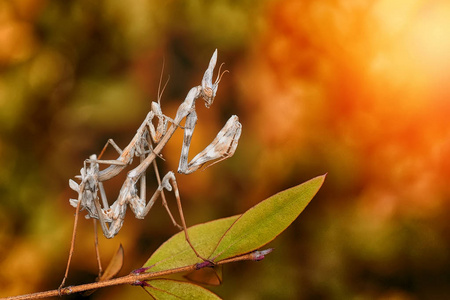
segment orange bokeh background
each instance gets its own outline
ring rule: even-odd
[[[202,172],[177,176],[187,221],[190,225],[241,213],[270,195],[320,174],[329,173],[323,188],[297,220],[270,245],[276,250],[260,263],[244,263],[225,266],[223,286],[211,288],[224,299],[326,299],[369,298],[402,299],[443,298],[450,293],[449,163],[445,162],[450,153],[450,4],[445,1],[311,1],[277,0],[253,2],[215,1],[164,2],[146,0],[93,2],[71,1],[18,0],[0,2],[0,228],[0,297],[57,288],[63,276],[75,211],[67,202],[74,195],[66,182],[80,172],[83,160],[93,153],[99,153],[109,137],[123,147],[129,142],[156,97],[163,59],[170,80],[161,100],[163,112],[172,117],[191,86],[198,85],[214,48],[230,73],[223,76],[214,105],[209,110],[197,103],[199,119],[194,135],[191,156],[205,148],[232,113],[239,116],[244,129],[235,156]],[[160,244],[177,232],[161,206],[157,204],[143,222],[128,214],[121,232],[113,240],[99,239],[105,264],[121,242],[126,250],[122,275],[141,266]],[[81,220],[69,285],[95,280],[96,268],[91,221]],[[114,287],[95,292],[91,299],[147,298],[145,292],[135,287]],[[177,168],[183,135],[178,132],[164,150],[165,161],[159,162],[163,173]],[[114,198],[124,178],[116,178],[107,186],[110,201]],[[149,178],[149,190],[156,188]]]

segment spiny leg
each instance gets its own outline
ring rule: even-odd
[[[113,165],[124,165],[128,164],[124,162],[119,160],[101,160],[100,158],[102,157],[108,146],[109,145],[110,145],[116,150],[119,155],[122,155],[123,151],[114,141],[113,139],[108,139],[107,143],[105,145],[99,155],[98,158],[94,159],[88,159],[85,161],[92,163],[104,164]]]
[[[71,262],[73,256],[77,229],[79,214],[81,207],[88,209],[88,203],[89,201],[88,196],[95,194],[95,183],[94,186],[94,190],[90,190],[92,183],[91,181],[93,176],[98,169],[96,169],[97,165],[90,165],[88,170],[85,160],[84,164],[84,168],[82,168],[80,173],[81,181],[80,186],[72,180],[69,181],[69,184],[72,189],[78,192],[78,200],[71,199],[70,201],[73,206],[75,200],[77,204],[76,207],[71,243],[65,274],[61,284],[58,289],[59,292],[64,285],[67,278]],[[95,159],[95,154],[90,158]]]
[[[208,261],[209,260],[205,258],[200,255],[195,248],[191,242],[187,229],[187,226],[185,220],[180,198],[179,191],[174,173],[173,172],[169,172],[165,177],[166,179],[167,175],[169,175],[168,180],[172,181],[172,184],[174,192],[181,221],[183,229],[185,236],[185,238],[189,245],[196,255],[196,256],[204,261]]]
[[[98,218],[104,235],[108,238],[109,235],[111,231],[110,228],[108,228],[106,219],[105,218],[104,212],[101,207],[99,201],[98,197],[95,197],[94,199],[94,203],[96,210],[98,214]]]
[[[94,244],[98,266],[98,277],[99,279],[102,275],[103,271],[101,263],[99,248],[98,238],[97,221],[94,217],[93,219],[94,231]]]
[[[108,203],[106,195],[103,184],[102,182],[98,182],[98,186],[99,188],[102,201],[104,211],[109,209],[109,203]]]
[[[144,172],[140,178],[140,191],[141,199],[144,199],[145,202],[145,198],[144,198],[142,198],[142,194],[145,197],[146,193],[146,172]],[[145,156],[141,155],[143,156],[140,156],[140,161],[141,163],[145,160]]]
[[[96,255],[96,259],[98,264],[98,278],[100,278],[101,277],[103,272],[101,262],[98,239],[97,220],[96,218],[93,218],[94,234],[94,246]],[[109,209],[109,207],[103,185],[101,182],[98,182],[101,198],[102,198],[103,206],[105,210]],[[102,211],[96,211],[99,215],[103,213]]]
[[[184,228],[178,224],[172,214],[168,205],[167,201],[165,197],[164,191],[162,189],[161,194],[162,204],[165,208],[174,226],[181,230]],[[159,171],[157,167],[156,161],[153,161],[153,164],[157,180],[159,186],[161,186],[161,181]],[[142,196],[141,194],[141,198],[142,200]]]
[[[64,277],[58,289],[59,292],[63,287],[64,287],[66,279],[67,279],[71,261],[73,256],[77,227],[79,214],[81,204],[81,200],[79,199],[76,209],[75,213],[75,217],[73,230],[72,235],[71,244],[69,252],[69,257],[68,259]]]
[[[168,206],[164,191],[161,191],[161,194],[162,204],[165,208],[173,224],[180,229],[182,229],[182,228],[176,221],[171,212],[169,207]],[[144,172],[140,179],[140,197],[144,202],[145,204],[146,194],[146,177],[145,172]],[[161,185],[161,181],[160,174],[158,169],[156,160],[153,160],[152,164],[153,166],[158,185],[159,186]],[[143,155],[140,156],[140,162],[142,163],[145,159],[146,158],[144,154],[150,153],[154,152],[153,151],[153,147],[150,146],[150,149],[146,151],[140,151],[144,153]],[[159,158],[163,159],[162,157]]]
[[[108,145],[114,146],[112,147],[120,154],[118,155],[122,154],[122,149],[115,143],[113,139],[108,139],[107,143],[106,143],[98,157],[99,160],[103,155],[106,150]]]
[[[130,205],[137,218],[143,219],[147,215],[157,199],[161,194],[164,188],[169,191],[174,190],[175,197],[177,202],[177,206],[179,213],[182,225],[180,230],[184,230],[186,240],[196,255],[196,256],[205,261],[207,261],[207,259],[201,256],[194,247],[189,237],[180,198],[179,191],[174,173],[170,171],[162,178],[161,183],[148,202],[144,208],[142,203],[146,203],[140,199],[135,199],[138,197],[130,199]]]

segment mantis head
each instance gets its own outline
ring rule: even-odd
[[[223,64],[222,64],[219,69],[218,75],[214,83],[212,82],[214,69],[217,61],[217,48],[213,54],[210,61],[207,69],[204,74],[201,85],[202,89],[202,96],[205,102],[205,105],[208,109],[212,104],[218,89],[218,85],[221,79],[222,75],[229,71],[225,70],[222,74],[220,70]]]

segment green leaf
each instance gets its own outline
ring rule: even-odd
[[[323,183],[325,175],[310,180],[302,184],[279,193],[265,200],[251,208],[242,215],[233,216],[190,227],[188,231],[191,241],[195,248],[203,257],[209,258],[215,262],[228,258],[253,251],[263,246],[272,240],[288,227],[298,216],[315,195]],[[185,239],[184,233],[180,232],[172,237],[156,250],[143,267],[151,267],[149,272],[155,272],[193,265],[202,261],[195,254]]]
[[[151,267],[150,272],[154,272],[192,265],[203,261],[197,257],[185,239],[184,232],[179,232],[159,247],[144,265],[144,267]],[[237,219],[240,216],[233,216],[226,218],[220,219],[190,227],[188,231],[191,241],[197,251],[204,257],[209,257],[224,234]]]
[[[279,193],[261,202],[242,214],[225,234],[219,243],[213,254],[209,257],[214,261],[218,261],[250,252],[259,248],[270,242],[289,226],[298,216],[312,199],[321,187],[325,178],[325,174],[312,179],[302,184]]]
[[[150,286],[143,287],[156,299],[162,299],[166,300],[175,299],[187,299],[210,300],[222,299],[210,291],[198,285],[186,282],[167,279],[155,279],[148,282]]]

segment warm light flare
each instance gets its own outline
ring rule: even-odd
[[[411,24],[409,38],[411,50],[416,58],[418,63],[422,64],[425,70],[438,76],[450,72],[450,4],[443,2],[442,4],[423,8],[418,14],[414,24]]]
[[[446,88],[448,79],[450,79],[450,4],[444,1],[435,1],[431,3],[425,3],[421,1],[380,1],[373,9],[372,13],[379,27],[375,35],[375,45],[378,49],[371,64],[371,69],[376,76],[384,76],[387,84],[402,91],[404,106],[419,111],[424,105],[429,107],[429,100]]]

